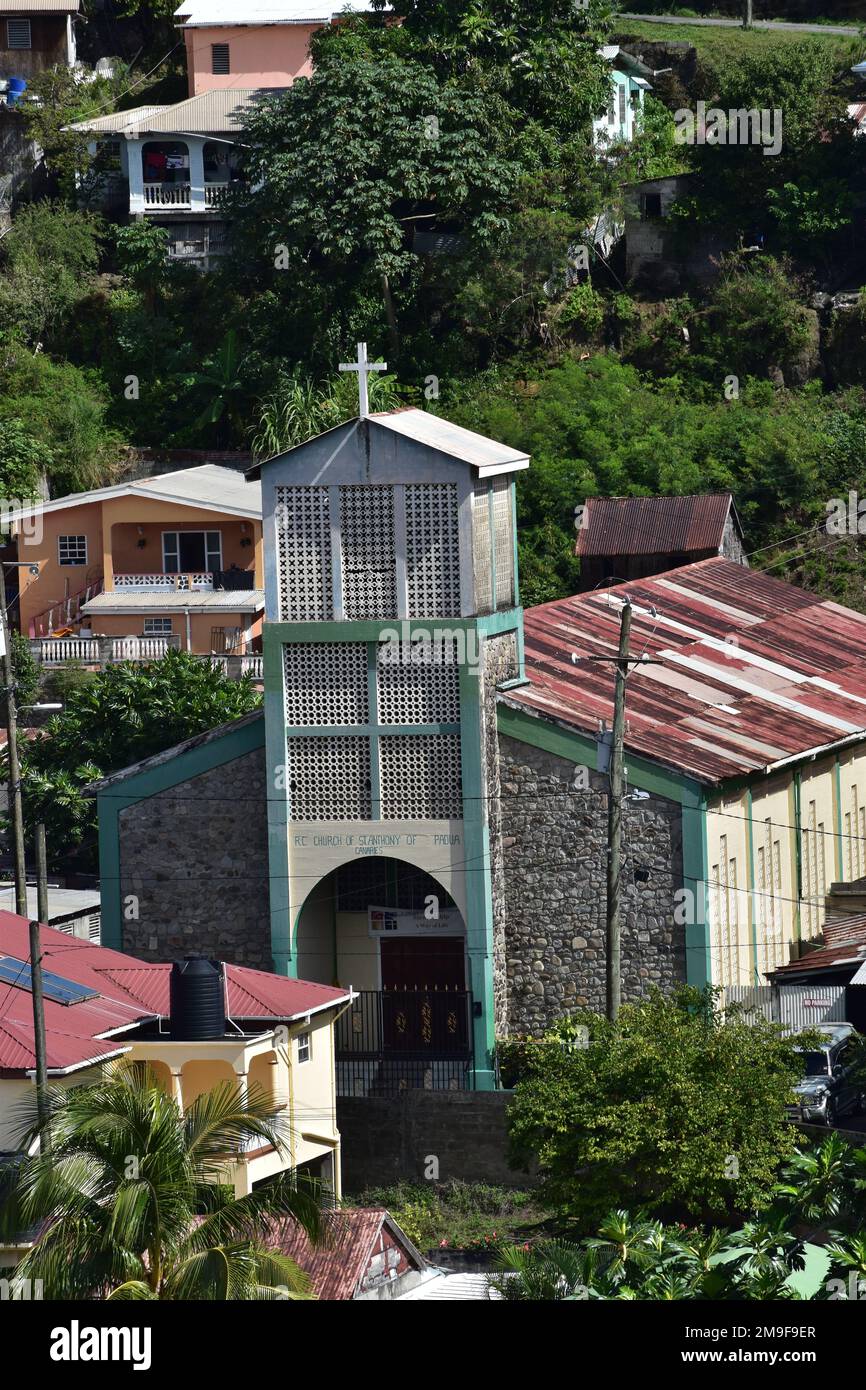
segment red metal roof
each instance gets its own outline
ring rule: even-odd
[[[680,554],[697,558],[718,550],[721,545],[732,502],[731,493],[680,496],[622,497],[595,497],[586,499],[583,523],[577,534],[576,554],[581,557]]]
[[[369,1266],[371,1258],[388,1244],[396,1245],[402,1250],[407,1266],[420,1270],[426,1267],[426,1263],[384,1208],[343,1208],[332,1221],[332,1244],[314,1249],[302,1228],[289,1218],[273,1223],[269,1235],[280,1252],[290,1258],[309,1275],[313,1291],[320,1300],[351,1300]]]
[[[596,736],[600,721],[612,722],[614,663],[583,658],[616,655],[624,595],[632,602],[631,654],[645,654],[654,663],[632,669],[627,686],[627,749],[708,783],[767,769],[778,762],[866,732],[866,616],[723,558],[712,558],[662,574],[540,605],[525,612],[527,686],[500,694],[500,701]]]
[[[69,1070],[110,1057],[126,1049],[124,1034],[129,1028],[156,1016],[168,1017],[170,963],[144,963],[132,957],[43,926],[41,930],[43,968],[96,991],[99,997],[68,1005],[45,999],[47,1062],[49,1070]],[[236,1020],[253,1019],[287,1021],[350,999],[348,991],[227,964],[228,1012]],[[26,1072],[35,1066],[31,991],[0,981],[0,1072]],[[27,919],[0,910],[0,955],[29,960],[29,924]]]

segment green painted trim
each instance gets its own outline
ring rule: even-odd
[[[754,983],[757,987],[761,983],[758,966],[757,915],[755,911],[755,881],[753,827],[753,802],[751,789],[747,789],[747,847],[749,890],[748,909],[752,951]]]
[[[799,768],[795,768],[791,785],[793,793],[794,805],[794,833],[796,882],[795,925],[795,939],[799,943],[801,939],[801,905],[803,893],[802,853],[801,774]]]
[[[586,734],[555,725],[533,714],[499,703],[497,711],[499,733],[597,771],[597,742]],[[666,771],[645,759],[627,752],[626,757],[630,784],[635,787],[666,798],[684,806],[703,806],[703,792],[699,783],[690,778]]]
[[[480,615],[473,619],[465,620],[471,625],[477,626],[477,630],[487,636],[498,635],[506,631],[515,630],[522,631],[523,623],[523,611],[518,607],[511,607],[491,613]],[[444,619],[440,622],[451,625],[452,619]]]
[[[683,804],[681,814],[683,875],[686,903],[694,903],[694,912],[688,914],[685,930],[686,972],[687,983],[701,989],[711,983],[710,929],[707,891],[708,875],[707,819],[705,803],[694,805]]]
[[[841,771],[841,764],[837,753],[834,766],[834,796],[835,802],[834,815],[836,834],[836,874],[838,883],[844,880],[843,829],[842,806]]]
[[[265,738],[265,719],[249,721],[240,730],[229,725],[224,733],[175,755],[156,765],[131,774],[120,783],[97,793],[97,804],[103,944],[117,950],[123,950],[120,847],[120,814],[127,808],[264,746]]]
[[[495,1089],[495,1001],[494,996],[492,883],[489,836],[484,795],[482,749],[482,683],[471,669],[463,665],[459,670],[461,719],[464,735],[461,739],[461,766],[463,799],[467,953],[473,1002],[481,1005],[481,1016],[472,1020],[475,1055],[475,1082],[477,1090]]]
[[[374,740],[384,736],[427,734],[451,734],[460,733],[460,723],[451,722],[436,724],[400,725],[377,724],[373,723],[342,726],[288,726],[285,730],[286,737],[329,737],[348,737],[367,736]]]

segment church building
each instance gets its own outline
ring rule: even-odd
[[[368,415],[362,389],[360,416],[260,465],[265,555],[264,709],[106,778],[98,786],[104,944],[156,961],[192,951],[354,990],[357,997],[337,1025],[337,1086],[342,1095],[388,1094],[410,1087],[495,1088],[497,1037],[542,1030],[574,1008],[603,1008],[608,731],[620,610],[632,604],[632,651],[648,658],[629,675],[627,697],[622,973],[623,1001],[680,983],[752,984],[792,957],[819,928],[821,899],[831,877],[855,877],[866,842],[857,817],[866,813],[866,693],[859,673],[866,658],[866,619],[721,557],[523,612],[519,599],[515,481],[528,456],[417,408]]]

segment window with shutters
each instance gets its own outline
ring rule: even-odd
[[[626,89],[623,84],[618,84],[618,105],[619,123],[621,127],[625,128],[627,117],[627,98]]]
[[[212,74],[217,75],[228,75],[230,71],[230,46],[226,43],[217,43],[211,45],[212,64]]]
[[[31,23],[29,18],[10,18],[6,20],[7,44],[8,49],[27,50],[32,49]]]

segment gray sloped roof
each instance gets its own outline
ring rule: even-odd
[[[132,615],[155,612],[178,613],[187,610],[191,612],[255,613],[264,609],[265,597],[263,590],[224,590],[208,591],[172,590],[164,592],[123,590],[104,591],[82,606],[82,612],[89,616],[112,615]]]

